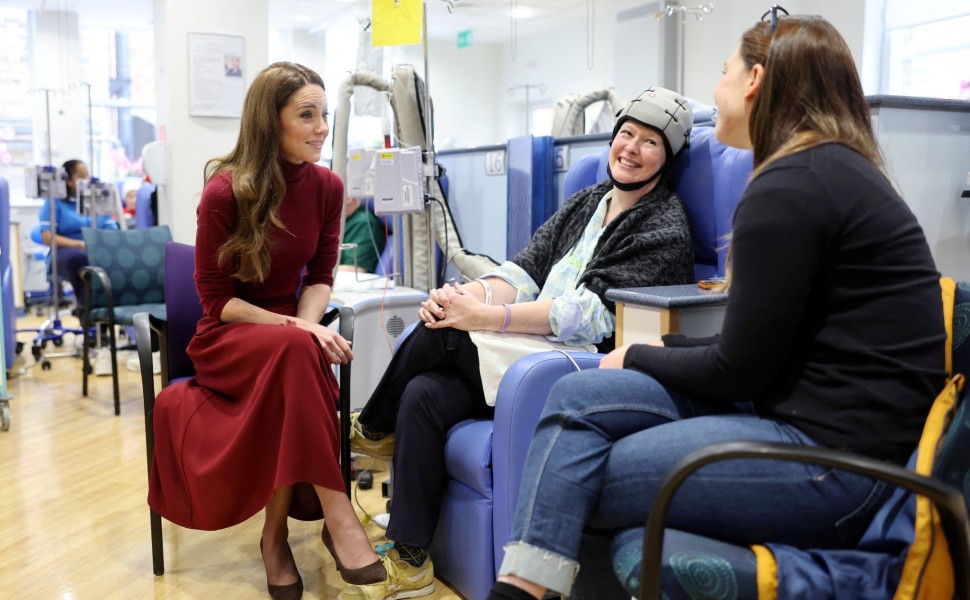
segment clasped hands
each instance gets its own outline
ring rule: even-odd
[[[428,328],[435,329],[450,327],[461,330],[470,331],[482,328],[483,315],[481,309],[485,306],[479,299],[459,286],[446,284],[445,286],[430,291],[428,299],[421,303],[421,307],[418,311],[418,317]]]

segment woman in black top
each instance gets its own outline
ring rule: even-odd
[[[575,373],[560,380],[552,390],[529,452],[513,530],[492,598],[541,598],[546,589],[568,595],[575,577],[580,539],[585,525],[608,530],[641,525],[664,473],[683,456],[704,445],[724,441],[771,441],[842,448],[903,465],[915,446],[932,400],[944,385],[944,329],[939,277],[919,223],[886,178],[858,76],[847,45],[833,26],[820,17],[772,15],[771,23],[759,23],[745,33],[716,90],[718,140],[733,146],[754,149],[755,171],[734,217],[727,312],[720,336],[705,340],[666,338],[664,347],[635,345],[618,348],[604,358],[598,370]],[[770,541],[804,547],[833,548],[853,546],[882,498],[882,485],[860,476],[794,463],[740,460],[717,463],[700,470],[682,486],[668,516],[667,526],[740,544]]]

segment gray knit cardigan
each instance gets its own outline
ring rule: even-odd
[[[602,234],[579,282],[598,295],[606,307],[615,314],[615,305],[604,296],[607,289],[692,283],[694,276],[692,244],[686,217],[680,198],[662,181],[651,191],[609,223]],[[552,267],[577,243],[603,196],[613,187],[607,180],[577,192],[547,221],[539,227],[527,246],[511,260],[528,273],[541,290]],[[599,351],[609,351],[614,345],[614,337],[609,337],[598,345]]]

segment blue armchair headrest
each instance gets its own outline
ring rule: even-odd
[[[695,274],[699,279],[724,275],[726,255],[726,237],[731,231],[734,211],[744,190],[753,167],[753,157],[752,152],[726,146],[716,140],[713,127],[699,127],[694,129],[690,149],[675,165],[672,182],[674,188],[683,201],[694,243],[695,263]]]
[[[145,182],[137,189],[135,215],[135,228],[145,228],[157,225],[157,219],[152,208],[151,201],[151,196],[156,190],[156,185],[153,183]]]

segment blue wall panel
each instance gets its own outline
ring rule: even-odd
[[[508,180],[508,230],[506,248],[508,257],[512,258],[527,244],[536,229],[554,213],[557,205],[553,174],[555,153],[554,140],[551,136],[521,136],[508,141],[506,157]]]

